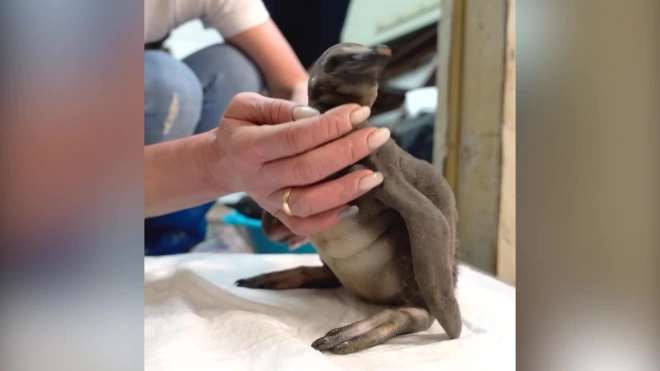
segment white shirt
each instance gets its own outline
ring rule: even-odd
[[[224,39],[229,38],[248,29],[261,24],[268,20],[270,16],[262,0],[144,0],[144,31],[145,43],[159,41],[166,37],[168,33],[180,25],[189,21],[199,19],[206,28],[215,28]]]

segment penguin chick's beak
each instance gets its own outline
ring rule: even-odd
[[[376,55],[389,58],[392,54],[391,50],[388,46],[384,45],[377,45],[372,48],[372,50]]]
[[[377,63],[383,65],[387,63],[391,57],[392,53],[390,48],[384,45],[378,45],[371,48],[371,52],[368,58],[365,58],[373,62]]]

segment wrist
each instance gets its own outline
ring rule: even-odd
[[[230,182],[231,178],[226,175],[229,175],[226,154],[217,142],[217,128],[199,135],[200,139],[196,147],[195,162],[200,174],[200,178],[210,192],[217,193],[220,197],[227,194],[237,192],[236,187]]]
[[[223,156],[214,149],[214,142],[215,133],[204,133],[185,138],[145,146],[144,155],[144,182],[145,192],[144,209],[145,217],[152,217],[203,204],[225,195],[231,193],[231,188],[221,180],[226,179],[218,175],[228,174],[220,170],[225,166]]]

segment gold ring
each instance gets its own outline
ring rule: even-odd
[[[292,188],[287,188],[284,192],[282,198],[282,202],[283,210],[288,216],[292,216],[292,215],[288,202],[289,197],[292,190]]]

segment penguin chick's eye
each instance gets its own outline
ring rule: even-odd
[[[326,63],[326,68],[328,71],[332,71],[339,67],[342,62],[342,60],[341,56],[338,55],[330,57]]]

